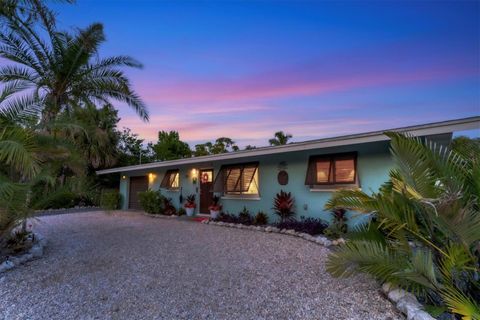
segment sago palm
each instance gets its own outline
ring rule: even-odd
[[[382,281],[387,281],[412,291],[426,299],[430,304],[447,306],[451,312],[461,315],[465,319],[480,319],[479,255],[478,248],[480,237],[480,184],[480,156],[479,149],[469,148],[468,158],[462,153],[428,141],[391,132],[386,134],[391,138],[391,152],[396,165],[390,173],[390,180],[383,185],[378,192],[370,195],[359,190],[344,190],[336,192],[326,206],[327,209],[346,208],[371,216],[372,220],[369,226],[353,234],[351,240],[328,257],[327,270],[335,276],[348,276],[358,271],[369,273]]]
[[[4,84],[0,97],[9,98],[3,102],[4,106],[20,105],[24,107],[39,106],[42,110],[42,123],[47,124],[56,118],[61,111],[69,112],[75,107],[109,103],[111,99],[125,103],[134,109],[142,119],[148,120],[148,113],[144,104],[132,88],[130,82],[122,70],[123,67],[141,67],[140,63],[127,56],[115,56],[102,59],[98,58],[99,49],[105,38],[102,25],[97,23],[91,25],[74,33],[61,32],[57,30],[52,13],[45,6],[37,6],[42,18],[33,20],[19,15],[4,7],[0,7],[1,24],[0,41],[0,56],[12,63],[0,67],[0,82]],[[46,41],[41,38],[46,35]]]

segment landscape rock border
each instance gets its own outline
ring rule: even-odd
[[[152,214],[144,212],[142,212],[143,215],[148,216],[154,218],[162,218],[169,219],[176,218],[179,216],[175,215],[170,215],[156,214]]]
[[[382,291],[395,306],[401,312],[407,317],[407,320],[436,320],[429,313],[424,310],[422,305],[413,294],[394,286],[389,283],[384,283],[382,286]]]
[[[233,223],[219,222],[206,219],[200,223],[206,224],[227,227],[241,229],[271,233],[279,233],[301,238],[308,241],[327,247],[340,245],[346,243],[345,239],[341,238],[335,240],[331,240],[324,236],[316,236],[316,237],[306,233],[298,232],[292,229],[280,229],[276,227],[272,226],[264,226],[246,225]]]
[[[48,241],[41,235],[35,232],[34,242],[32,246],[28,251],[28,252],[21,255],[10,257],[5,261],[0,264],[0,274],[7,271],[12,269],[15,267],[25,263],[32,260],[37,259],[43,256],[45,247]]]
[[[39,210],[35,210],[34,215],[35,217],[42,216],[55,215],[62,214],[75,213],[88,212],[95,211],[99,211],[103,210],[101,207],[97,206],[77,206],[75,207],[67,208],[51,209]]]

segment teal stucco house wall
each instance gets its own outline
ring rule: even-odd
[[[275,194],[281,190],[292,193],[295,200],[295,208],[296,216],[313,217],[327,220],[331,217],[324,209],[324,205],[335,191],[341,188],[360,188],[368,193],[375,192],[388,178],[389,171],[394,167],[389,150],[389,139],[380,131],[296,143],[280,146],[260,148],[223,154],[189,158],[102,170],[97,174],[121,173],[120,192],[123,197],[122,209],[141,209],[138,202],[138,193],[147,189],[160,190],[163,195],[171,199],[176,208],[181,207],[187,195],[195,194],[197,203],[196,213],[201,214],[208,214],[208,207],[214,194],[220,196],[224,212],[237,214],[245,207],[253,214],[262,211],[269,215],[270,221],[276,221],[272,210]],[[480,117],[469,118],[394,129],[388,130],[403,132],[445,144],[449,144],[453,132],[474,129],[480,127]],[[362,218],[351,213],[350,223],[357,224]]]

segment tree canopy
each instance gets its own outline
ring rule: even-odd
[[[179,135],[178,131],[160,131],[158,134],[158,140],[156,144],[151,145],[152,151],[153,149],[155,159],[161,161],[192,157],[192,152],[189,147],[188,143],[181,141]]]
[[[274,138],[270,139],[269,138],[269,143],[271,146],[286,145],[291,138],[293,137],[292,135],[287,133],[287,134],[282,131],[278,131],[274,133]]]

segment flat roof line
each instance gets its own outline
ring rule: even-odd
[[[383,133],[387,131],[407,132],[416,136],[420,136],[454,132],[480,128],[480,116],[465,118],[410,126],[355,134],[304,141],[278,146],[272,146],[260,147],[255,149],[232,152],[221,154],[187,158],[136,165],[113,168],[101,170],[95,172],[99,175],[111,173],[141,170],[171,166],[177,166],[189,164],[194,164],[213,161],[217,161],[273,154],[308,150],[315,149],[364,143],[389,140]]]

